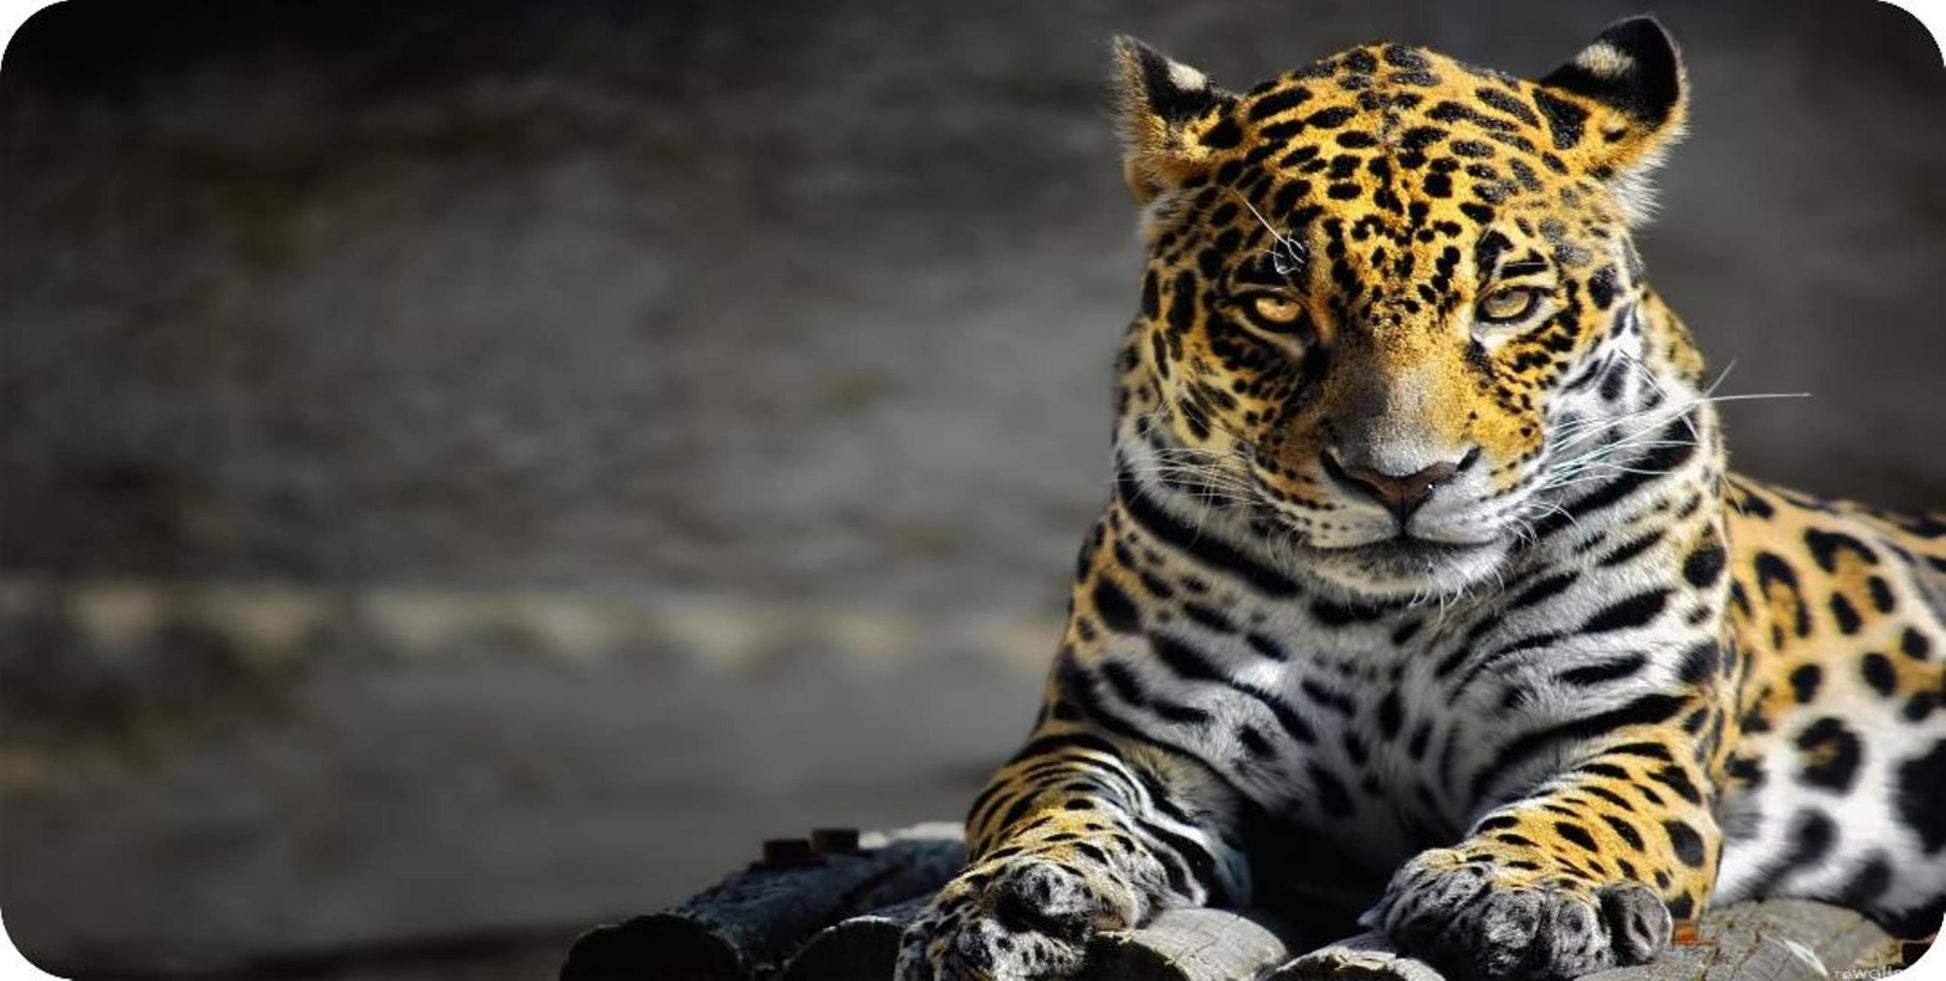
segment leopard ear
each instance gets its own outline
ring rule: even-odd
[[[1172,60],[1130,36],[1117,36],[1114,42],[1117,96],[1125,178],[1137,202],[1145,204],[1203,168],[1210,150],[1192,136],[1188,126],[1212,109],[1232,104],[1236,97],[1212,85],[1202,72]]]
[[[1646,220],[1653,204],[1649,175],[1683,134],[1687,112],[1687,83],[1681,56],[1671,36],[1653,17],[1641,16],[1614,23],[1564,65],[1540,79],[1536,101],[1545,116],[1555,149],[1607,183],[1633,224]]]

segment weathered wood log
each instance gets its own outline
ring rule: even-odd
[[[925,825],[889,834],[817,833],[811,840],[770,843],[765,860],[671,910],[592,931],[577,942],[561,972],[562,981],[631,981],[645,977],[678,981],[742,981],[759,976],[785,981],[888,981],[895,966],[899,937],[934,891],[958,871],[965,854],[955,825]],[[1091,941],[1083,981],[1181,981],[1362,979],[1366,981],[1444,981],[1435,969],[1392,948],[1380,935],[1366,934],[1292,957],[1317,942],[1295,924],[1255,911],[1191,909],[1165,912],[1140,929],[1101,934]],[[1836,907],[1797,900],[1727,906],[1678,931],[1676,944],[1653,964],[1595,974],[1592,981],[1751,981],[1835,976],[1896,963],[1896,944],[1861,915]]]
[[[1784,981],[1835,977],[1848,970],[1874,966],[1870,959],[1893,946],[1892,938],[1856,912],[1825,904],[1790,899],[1732,905],[1715,910],[1690,929],[1680,929],[1671,947],[1650,964],[1609,970],[1588,976],[1584,981]],[[1367,981],[1441,981],[1442,975],[1425,963],[1401,954],[1378,934],[1366,934],[1311,952],[1269,975],[1264,981],[1322,981],[1326,979],[1363,979]]]
[[[1869,920],[1855,912],[1826,904],[1797,900],[1772,900],[1727,906],[1704,917],[1693,932],[1679,930],[1677,942],[1651,965],[1611,970],[1590,977],[1602,981],[1782,981],[1834,977],[1857,967],[1871,954],[1892,945],[1892,939]]]
[[[1080,981],[1224,981],[1262,977],[1263,981],[1445,981],[1444,976],[1424,962],[1398,952],[1381,935],[1369,933],[1320,948],[1264,974],[1288,957],[1293,929],[1257,912],[1194,909],[1167,911],[1140,930],[1107,933],[1094,939]],[[1793,901],[1733,905],[1712,913],[1697,930],[1650,965],[1605,971],[1587,981],[1778,981],[1839,976],[1844,970],[1876,966],[1868,958],[1891,945],[1888,937],[1856,913],[1823,904]],[[793,962],[780,981],[885,981],[891,977],[900,933],[923,904],[922,898],[824,930]]]
[[[1195,908],[1164,911],[1140,929],[1100,934],[1091,940],[1081,981],[1231,981],[1256,978],[1262,972],[1288,960],[1294,952],[1291,927],[1263,912]]]
[[[741,981],[786,960],[811,935],[834,921],[935,891],[964,863],[964,849],[959,826],[936,824],[859,838],[857,850],[846,850],[847,835],[819,834],[820,853],[809,841],[785,840],[766,844],[765,859],[670,910],[591,930],[574,943],[560,972],[561,981]]]
[[[1443,981],[1443,976],[1427,964],[1400,952],[1381,934],[1373,932],[1336,942],[1307,953],[1266,976],[1265,981],[1323,981],[1327,979],[1359,979],[1363,981]]]
[[[896,905],[844,920],[819,932],[793,957],[778,981],[862,981],[892,978],[902,931],[917,915],[930,895],[916,897]]]
[[[1317,949],[1265,975],[1265,981],[1322,981],[1326,979],[1359,979],[1363,981],[1445,981],[1443,977],[1428,964],[1400,953],[1382,933],[1368,932]]]
[[[1290,927],[1262,912],[1207,909],[1166,910],[1140,929],[1105,933],[1091,939],[1085,969],[1075,981],[1232,981],[1250,978],[1289,959],[1292,951]],[[925,903],[924,897],[847,920],[819,932],[790,963],[778,981],[884,981],[891,978],[901,934]]]

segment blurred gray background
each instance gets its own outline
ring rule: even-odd
[[[957,817],[984,774],[1026,730],[1058,625],[1071,553],[1107,486],[1108,356],[1135,302],[1137,248],[1105,108],[1107,37],[1129,30],[1238,87],[1357,41],[1410,40],[1530,76],[1544,72],[1638,2],[1144,3],[131,3],[73,0],[40,14],[13,40],[0,73],[0,910],[18,946],[57,973],[361,978],[542,976],[579,928],[675,901],[751,858],[761,837]],[[1660,4],[1689,53],[1694,133],[1664,174],[1664,218],[1640,236],[1654,277],[1739,392],[1815,392],[1729,410],[1736,464],[1766,477],[1906,507],[1946,504],[1941,429],[1946,322],[1946,70],[1919,24],[1876,1]]]

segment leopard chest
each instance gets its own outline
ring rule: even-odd
[[[1636,629],[1622,634],[1561,632],[1557,625],[1588,616],[1580,607],[1608,610],[1601,595],[1576,603],[1571,595],[1541,609],[1516,611],[1488,601],[1466,606],[1351,607],[1310,599],[1265,604],[1238,597],[1220,607],[1153,611],[1143,632],[1114,638],[1094,665],[1110,698],[1139,707],[1156,737],[1195,755],[1277,826],[1300,827],[1380,865],[1458,837],[1478,814],[1526,788],[1534,775],[1557,765],[1566,735],[1587,718],[1629,709],[1680,673],[1690,627],[1666,637]],[[1650,617],[1657,610],[1625,610],[1605,615]]]

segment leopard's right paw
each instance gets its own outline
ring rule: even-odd
[[[975,867],[946,885],[902,935],[897,981],[960,981],[964,979],[1020,979],[1065,976],[1081,970],[1089,937],[1098,931],[1128,928],[1139,920],[1147,905],[1131,891],[1101,873],[1045,858],[1022,856]]]

